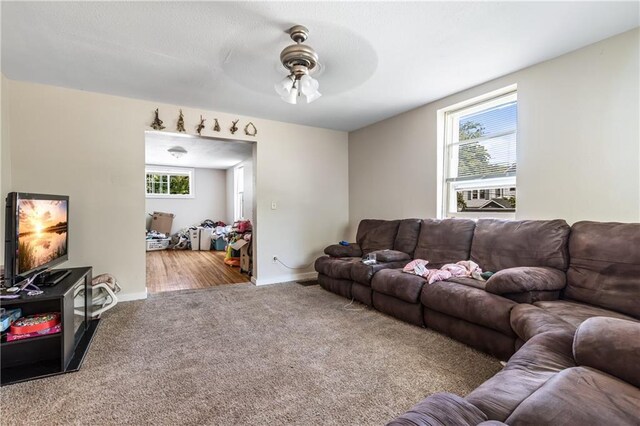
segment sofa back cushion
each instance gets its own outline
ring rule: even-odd
[[[412,256],[416,247],[420,230],[420,219],[402,219],[400,222],[394,244],[394,250],[400,251],[408,254]]]
[[[420,232],[417,245],[414,254],[414,259],[424,259],[429,261],[428,268],[438,268],[447,263],[454,263],[461,260],[468,260],[470,248],[475,226],[475,221],[468,219],[426,219],[421,222]]]
[[[567,286],[564,294],[566,298],[609,309],[640,319],[640,250],[640,223],[630,223],[578,222],[573,225],[569,242],[570,264],[567,274]]]
[[[568,251],[567,246],[570,229],[569,225],[563,220],[529,220],[517,221],[493,219],[478,219],[475,229],[471,249],[471,260],[475,261],[485,271],[495,272],[512,267],[524,267],[547,266],[565,271],[568,266]]]
[[[373,251],[388,249],[393,249],[400,222],[399,220],[387,220],[365,219],[360,222],[356,237],[356,241],[362,250],[363,256]]]

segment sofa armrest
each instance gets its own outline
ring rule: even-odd
[[[362,251],[359,245],[355,243],[350,243],[347,247],[339,244],[330,245],[324,249],[324,253],[332,257],[362,257]]]
[[[448,393],[438,393],[432,395],[415,405],[402,415],[388,423],[387,426],[421,426],[444,425],[471,425],[475,426],[482,422],[488,420],[486,415],[479,409],[459,396]]]
[[[404,252],[395,250],[386,249],[384,250],[377,250],[368,254],[376,254],[376,261],[379,262],[386,263],[391,262],[395,262],[407,260],[407,261],[411,259],[410,255]]]
[[[502,270],[496,273],[489,278],[486,283],[485,290],[491,293],[501,295],[522,293],[534,291],[558,291],[565,287],[566,283],[566,274],[562,271],[554,268],[546,267],[515,267]]]
[[[583,322],[577,329],[573,343],[573,353],[577,365],[593,368],[614,376],[637,387],[640,387],[640,369],[638,365],[640,358],[640,322],[606,317],[592,317]]]

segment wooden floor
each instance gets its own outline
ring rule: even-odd
[[[225,252],[220,251],[166,250],[146,252],[147,289],[151,293],[189,289],[201,289],[220,285],[249,282],[250,278],[246,275],[240,273],[238,267],[231,267],[223,263]]]

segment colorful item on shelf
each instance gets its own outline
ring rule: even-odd
[[[8,329],[11,324],[22,316],[22,311],[19,307],[15,309],[7,309],[0,317],[0,332],[3,332]]]
[[[11,324],[10,329],[10,334],[23,334],[32,333],[48,329],[60,324],[61,318],[59,312],[54,312],[52,313],[45,313],[32,315],[20,318]]]
[[[56,326],[34,332],[18,334],[11,333],[11,332],[7,333],[7,342],[26,339],[59,333],[61,332],[62,328],[61,324],[54,325]]]

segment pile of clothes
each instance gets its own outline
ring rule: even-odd
[[[438,269],[427,269],[428,261],[423,259],[415,259],[407,264],[403,269],[403,272],[421,276],[428,280],[429,284],[439,281],[443,281],[455,277],[465,277],[472,278],[477,280],[484,281],[494,274],[491,272],[483,272],[477,263],[470,260],[460,261],[454,264],[446,264]]]
[[[194,230],[199,227],[208,228],[214,228],[214,234],[223,238],[232,230],[232,226],[227,226],[224,222],[207,219],[198,225],[194,225],[182,229],[171,237],[171,241],[169,248],[181,250],[191,249],[190,236],[190,230]]]
[[[159,231],[150,230],[146,232],[146,239],[149,240],[153,240],[166,239],[167,237],[167,235],[163,233],[157,232]]]

